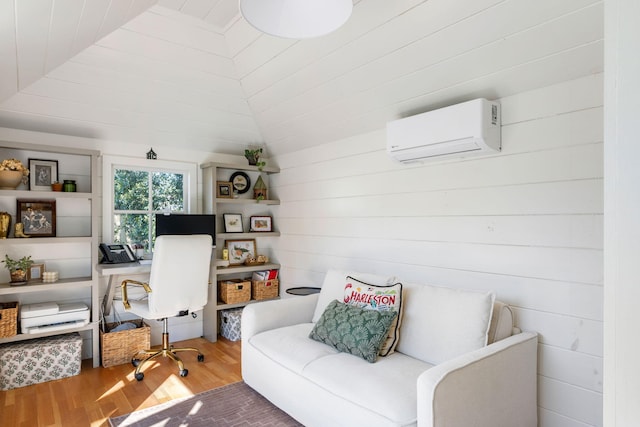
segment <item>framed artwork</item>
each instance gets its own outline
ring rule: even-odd
[[[28,274],[28,280],[39,280],[43,278],[43,274],[42,274],[45,270],[45,264],[43,263],[33,263],[29,269]]]
[[[249,190],[251,185],[251,181],[249,177],[245,172],[238,171],[231,174],[230,180],[233,185],[233,190],[239,194],[244,194]]]
[[[219,198],[233,198],[233,186],[232,182],[221,181],[217,181],[216,197]]]
[[[250,216],[250,230],[254,232],[272,232],[272,216]]]
[[[58,181],[58,160],[29,159],[29,188],[33,191],[51,191],[51,184]]]
[[[56,237],[56,200],[39,200],[17,199],[16,216],[16,222],[22,222],[23,226],[23,234],[34,237]]]
[[[226,233],[243,233],[242,214],[232,214],[224,213],[223,215],[224,223],[224,229]]]
[[[239,265],[244,264],[245,260],[249,257],[254,257],[256,254],[256,244],[255,239],[241,239],[237,240],[225,240],[225,247],[228,251],[229,257],[229,265]]]

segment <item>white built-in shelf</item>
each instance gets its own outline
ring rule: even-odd
[[[47,332],[31,334],[25,334],[19,333],[11,337],[0,338],[0,344],[4,343],[24,341],[37,338],[46,337],[59,334],[64,334],[83,331],[94,331],[98,329],[98,322],[90,322],[86,325],[81,327],[61,330],[51,332]]]
[[[203,213],[218,215],[217,224],[221,227],[224,213],[230,211],[235,212],[247,217],[260,210],[260,215],[274,215],[274,209],[270,207],[280,205],[280,200],[275,199],[257,200],[251,197],[252,193],[241,194],[234,198],[225,198],[217,197],[217,181],[227,181],[226,177],[235,171],[246,171],[254,180],[259,174],[265,179],[265,183],[269,188],[269,175],[279,173],[280,169],[276,166],[269,165],[269,159],[266,159],[267,165],[260,169],[256,166],[250,166],[244,160],[236,164],[230,163],[205,163],[201,165],[203,177]],[[204,337],[212,341],[217,340],[219,311],[227,309],[243,307],[254,302],[261,302],[255,300],[234,304],[227,304],[217,300],[218,294],[218,280],[226,278],[242,277],[247,273],[264,270],[280,269],[280,264],[271,262],[257,265],[241,265],[224,267],[218,266],[212,270],[212,277],[213,291],[209,293],[209,302],[203,310],[204,326]],[[280,232],[275,230],[270,232],[217,233],[216,238],[218,245],[216,258],[220,258],[222,254],[221,244],[224,240],[245,239],[255,239],[258,253],[269,254],[262,252],[271,248],[267,245],[262,246],[261,238],[269,239],[280,236]],[[275,197],[276,193],[272,191],[271,195]]]
[[[76,278],[60,279],[55,282],[49,283],[43,283],[42,280],[36,280],[30,281],[26,284],[22,285],[12,285],[9,283],[0,283],[0,295],[9,295],[27,293],[48,291],[66,289],[75,289],[85,287],[91,287],[93,284],[91,277],[80,277]]]
[[[200,165],[201,169],[212,168],[217,168],[238,170],[249,171],[263,172],[269,174],[274,173],[278,173],[281,171],[278,167],[266,165],[260,170],[257,166],[247,165],[249,164],[244,165],[224,163],[209,162]]]
[[[280,236],[280,231],[275,231],[273,232],[255,232],[233,233],[216,233],[216,238],[225,239],[241,239],[261,237],[276,237]]]
[[[0,343],[20,341],[72,332],[90,332],[91,344],[91,350],[94,367],[98,367],[100,360],[99,337],[99,285],[98,276],[93,266],[98,262],[99,194],[98,165],[99,151],[93,150],[16,142],[0,141],[0,150],[15,152],[23,161],[30,156],[60,160],[76,167],[79,174],[70,175],[79,179],[79,192],[29,191],[25,185],[21,185],[18,190],[0,190],[0,196],[6,207],[15,206],[15,199],[42,200],[56,200],[66,209],[56,209],[66,211],[68,205],[84,204],[86,200],[90,206],[90,213],[82,216],[82,227],[58,227],[58,234],[64,234],[58,237],[37,237],[0,239],[0,251],[11,252],[14,246],[22,246],[21,250],[28,250],[31,245],[50,245],[56,251],[56,244],[70,244],[76,249],[87,249],[87,261],[91,266],[91,277],[62,278],[52,283],[44,283],[40,280],[33,280],[24,285],[12,285],[8,283],[0,283],[0,301],[22,301],[22,294],[30,294],[28,300],[38,301],[51,301],[59,290],[67,291],[73,298],[84,299],[90,298],[89,308],[91,321],[85,326],[76,328],[32,334],[18,334],[12,337],[0,338]],[[85,230],[86,216],[90,222],[91,230]],[[61,182],[65,176],[60,177]],[[61,274],[65,273],[63,267]]]
[[[52,243],[50,244],[71,243],[91,243],[93,237],[87,236],[65,237],[32,237],[26,238],[12,238],[0,239],[0,245],[12,245],[35,244],[45,244]]]
[[[215,202],[219,204],[235,204],[244,205],[251,204],[274,205],[279,205],[281,201],[270,199],[262,200],[239,198],[235,199],[231,198],[215,198]]]
[[[243,265],[224,267],[217,267],[216,270],[218,276],[230,274],[251,272],[265,270],[280,269],[280,264],[270,263],[261,264],[246,266],[248,265]]]
[[[216,305],[216,310],[219,311],[229,309],[240,308],[253,303],[268,301],[280,299],[280,297],[274,297],[276,298],[272,298],[260,300],[251,300],[233,304],[218,303],[217,307]]]
[[[0,190],[0,196],[4,197],[11,196],[18,198],[25,198],[37,200],[59,199],[64,198],[70,198],[91,199],[93,195],[92,193],[82,192],[65,192],[43,191],[15,190]]]

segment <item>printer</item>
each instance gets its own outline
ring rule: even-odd
[[[26,334],[32,334],[77,328],[85,326],[89,323],[90,313],[88,306],[82,302],[70,303],[45,302],[39,303],[23,305],[20,310],[21,333]]]

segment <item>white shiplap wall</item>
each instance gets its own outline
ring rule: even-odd
[[[539,369],[540,427],[602,426],[603,169],[602,164],[603,119],[602,77],[601,73],[503,98],[503,152],[495,156],[408,166],[396,164],[386,155],[384,129],[277,157],[282,173],[272,177],[272,190],[282,201],[276,212],[277,226],[282,235],[275,245],[284,287],[321,284],[327,268],[340,268],[398,275],[404,282],[418,282],[462,288],[496,290],[498,298],[514,306],[519,327],[540,333]]]

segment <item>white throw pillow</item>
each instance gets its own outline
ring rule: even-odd
[[[463,354],[486,346],[495,297],[494,292],[477,292],[425,285],[404,284],[404,309],[400,340],[395,350],[431,364],[438,364]]]
[[[386,285],[380,286],[364,282],[353,277],[349,276],[345,283],[343,303],[367,309],[379,311],[392,311],[397,313],[397,317],[393,320],[386,339],[380,349],[379,355],[384,357],[390,355],[394,352],[399,339],[399,331],[401,323],[402,307],[402,284],[398,282],[391,285]]]
[[[334,300],[343,301],[344,291],[344,287],[348,276],[354,277],[361,281],[375,285],[388,285],[394,283],[395,276],[384,276],[372,274],[334,270],[329,270],[326,275],[319,295],[316,307],[312,320],[313,324],[317,322],[330,302]]]

